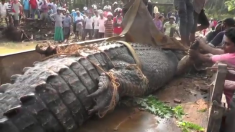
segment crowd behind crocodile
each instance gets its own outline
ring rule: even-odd
[[[121,7],[123,7],[121,2],[108,3],[102,4],[98,3],[88,7],[69,9],[66,4],[62,5],[58,1],[40,0],[22,0],[24,1],[12,0],[8,1],[2,0],[0,7],[1,14],[1,19],[6,21],[7,25],[12,24],[17,28],[23,18],[26,19],[32,19],[39,20],[46,24],[55,25],[54,39],[55,41],[62,42],[66,41],[70,38],[77,40],[95,39],[99,38],[110,37],[119,35],[122,31],[121,25],[123,17],[123,12]],[[175,32],[179,36],[180,36],[178,32],[178,18],[177,11],[175,14],[170,12],[165,15],[159,12],[157,7],[155,5],[153,16],[153,20],[157,28],[164,33],[169,36],[173,36]],[[170,21],[165,22],[166,19]]]

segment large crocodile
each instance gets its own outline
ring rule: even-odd
[[[84,121],[88,120],[90,116],[96,113],[102,117],[106,112],[114,107],[121,97],[126,96],[140,96],[151,93],[162,87],[166,83],[175,75],[178,62],[178,58],[172,51],[159,49],[153,46],[140,44],[130,43],[136,53],[131,52],[122,42],[116,42],[108,43],[104,42],[96,45],[96,48],[88,50],[82,49],[78,56],[67,56],[63,57],[55,56],[44,61],[35,63],[33,67],[24,69],[24,75],[12,75],[12,84],[4,84],[1,86],[0,101],[0,132],[56,132],[74,132]]]

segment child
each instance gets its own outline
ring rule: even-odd
[[[53,21],[54,19],[55,23],[55,27],[54,40],[59,42],[63,42],[64,38],[63,31],[62,20],[63,22],[63,15],[61,13],[62,9],[60,8],[58,8],[57,11],[57,13],[53,14],[50,16]]]
[[[107,19],[104,24],[105,26],[105,37],[112,37],[113,35],[113,19],[112,21],[113,14],[110,12],[108,12],[107,15]]]
[[[117,15],[117,16],[114,17],[113,21],[114,31],[113,31],[115,36],[117,36],[121,34],[122,30],[121,24],[123,19],[123,18],[121,14],[122,14],[122,9],[121,8],[117,8],[115,11]]]

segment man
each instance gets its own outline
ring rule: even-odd
[[[8,24],[13,24],[13,20],[12,15],[13,15],[12,8],[12,2],[14,1],[9,0],[5,3],[7,7],[7,12]]]
[[[104,24],[106,20],[103,16],[103,12],[100,12],[100,16],[98,21],[99,29],[99,38],[104,38],[105,29],[105,25]]]
[[[193,42],[195,41],[195,33],[198,31],[200,31],[209,27],[210,25],[210,24],[207,17],[206,17],[204,9],[203,9],[206,2],[206,0],[194,0],[193,4],[194,12],[194,24],[192,30],[191,29],[190,41]],[[200,24],[200,26],[196,26],[199,24]]]
[[[44,3],[48,3],[46,1],[42,0],[37,0],[37,6],[38,4],[37,9],[37,11],[38,19],[42,11],[41,8]]]
[[[5,21],[7,24],[8,26],[7,15],[7,3],[6,5],[5,0],[1,0],[3,1],[0,3],[0,17],[1,21],[4,20],[5,20]]]
[[[104,5],[104,9],[108,10],[106,11],[111,11],[112,9],[111,4],[110,6],[109,1],[107,1],[105,7]]]
[[[77,32],[76,31],[76,27],[75,18],[77,15],[77,11],[76,13],[75,9],[72,9],[72,11],[70,15],[71,15],[73,23],[73,33]]]
[[[31,11],[32,15],[31,18],[35,19],[35,13],[37,13],[37,8],[38,4],[37,6],[37,0],[30,0],[29,3],[30,3]]]
[[[70,29],[72,22],[72,20],[70,16],[69,15],[69,11],[67,11],[65,17],[63,21],[63,25],[64,37],[65,41],[68,41],[70,34]]]
[[[40,9],[41,14],[40,19],[45,21],[48,22],[48,17],[49,19],[48,15],[49,7],[47,4],[46,0],[43,0],[43,4],[41,6],[41,11]]]
[[[99,37],[98,33],[99,29],[99,18],[98,11],[95,11],[95,16],[93,17],[94,23],[94,38],[97,38],[95,39],[99,38],[98,35]]]
[[[77,12],[77,16],[75,16],[74,22],[74,26],[73,24],[74,28],[75,38],[78,39],[79,39],[79,35],[82,35],[83,33],[83,25],[84,21],[83,20],[83,16],[81,16],[81,14],[78,10]]]
[[[12,4],[12,9],[14,21],[14,26],[17,27],[18,27],[20,19],[20,14],[22,10],[22,6],[18,0],[14,0],[14,2]]]
[[[113,10],[111,11],[115,12],[115,9],[118,8],[118,3],[115,1],[112,6],[112,7]]]
[[[213,47],[220,46],[221,46],[223,38],[225,31],[222,31],[218,33],[209,43],[209,45]],[[235,20],[232,18],[225,18],[227,19],[223,20],[222,24],[222,28],[225,30],[229,29],[230,28],[235,26]]]
[[[23,0],[24,14],[26,18],[29,18],[30,16],[30,10],[29,12],[30,9],[29,0]]]
[[[88,12],[88,16],[85,18],[84,23],[84,28],[85,26],[84,30],[85,28],[84,33],[82,40],[84,41],[86,38],[87,34],[89,34],[89,38],[91,41],[92,37],[92,32],[93,28],[92,25],[94,21],[92,17],[91,18],[91,14],[92,13]]]
[[[173,37],[173,36],[175,32],[179,35],[178,31],[176,30],[177,26],[177,24],[175,22],[175,17],[171,16],[169,19],[169,21],[165,23],[163,27],[164,27],[165,35],[170,36],[168,37]]]
[[[193,11],[194,11],[193,8],[193,4],[192,0],[175,0],[174,3],[175,3],[175,7],[178,11],[178,13],[180,20],[180,29],[179,27],[180,31],[181,39],[182,43],[186,45],[190,45],[190,41],[189,39],[191,30],[192,30],[194,24]]]
[[[212,41],[217,34],[223,30],[222,23],[222,21],[220,21],[215,28],[215,30],[213,30],[206,34],[206,41],[208,42]]]

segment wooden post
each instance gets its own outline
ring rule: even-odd
[[[0,56],[0,86],[2,83],[2,76],[3,78],[2,74],[3,68],[2,62],[3,56]]]
[[[227,70],[227,65],[219,63],[218,66],[218,70],[216,74],[216,81],[212,92],[211,101],[213,102],[214,100],[218,102],[221,102],[223,92],[225,79],[228,71]]]
[[[224,88],[224,85],[227,73],[227,65],[218,63],[218,70],[216,74],[215,84],[212,90],[211,91],[210,105],[211,105],[209,113],[209,119],[208,123],[207,132],[219,132],[220,130],[222,119],[223,116],[225,112],[224,104],[222,103],[221,102],[222,97]]]

